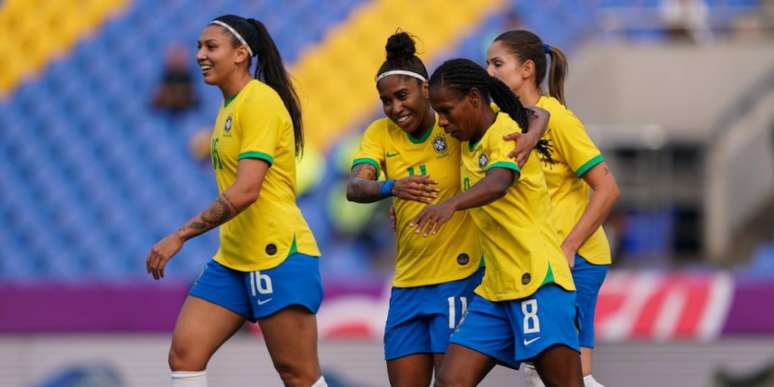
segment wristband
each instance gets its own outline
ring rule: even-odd
[[[384,181],[380,188],[380,195],[383,199],[384,198],[392,196],[392,190],[395,184],[395,180],[394,180],[389,179]]]

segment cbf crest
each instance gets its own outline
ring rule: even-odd
[[[434,138],[432,142],[433,147],[436,152],[440,154],[446,153],[448,149],[448,147],[447,143],[443,134],[440,134]]]
[[[230,115],[226,120],[224,126],[224,132],[227,133],[231,130],[232,126],[232,118]]]
[[[478,161],[479,163],[480,168],[485,168],[488,164],[488,156],[487,158],[486,154],[482,153],[480,156]]]

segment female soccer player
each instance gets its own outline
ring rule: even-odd
[[[546,386],[582,386],[576,320],[575,293],[570,271],[563,257],[557,233],[550,221],[552,209],[539,157],[534,151],[522,169],[509,159],[503,135],[527,126],[525,109],[506,85],[487,74],[483,68],[468,59],[454,59],[444,63],[433,73],[429,84],[430,101],[445,131],[462,142],[462,192],[438,204],[424,208],[413,222],[417,233],[428,235],[449,235],[456,231],[446,228],[443,233],[436,234],[440,227],[460,211],[468,210],[478,229],[487,268],[482,283],[476,290],[466,316],[453,335],[437,381],[436,386],[473,386],[478,384],[496,363],[516,368],[524,361],[533,361]],[[489,101],[494,102],[504,113],[494,112]],[[546,157],[547,150],[542,143],[536,149]]]
[[[147,258],[147,271],[157,280],[164,277],[164,265],[183,247],[183,242],[220,225],[220,248],[193,286],[182,308],[173,334],[169,357],[173,387],[206,387],[206,366],[213,353],[248,320],[259,323],[275,368],[286,386],[318,387],[327,385],[321,375],[317,352],[316,314],[322,298],[318,259],[320,254],[314,238],[295,202],[295,157],[302,152],[303,140],[299,105],[276,46],[264,25],[259,21],[231,15],[215,18],[202,31],[198,43],[197,59],[206,83],[219,87],[224,96],[212,134],[211,156],[220,195],[210,207],[153,246]],[[254,76],[249,73],[250,59],[255,56],[258,64]]]
[[[464,313],[475,287],[480,283],[483,272],[480,247],[474,226],[466,213],[455,214],[449,222],[450,233],[422,239],[407,225],[426,204],[449,198],[459,192],[460,142],[446,135],[438,124],[428,99],[427,70],[415,53],[415,43],[409,34],[400,31],[389,38],[386,45],[387,58],[377,73],[376,84],[386,117],[373,122],[365,132],[359,152],[355,157],[347,192],[348,199],[357,202],[373,202],[393,196],[396,216],[397,246],[396,266],[384,338],[385,352],[390,383],[394,386],[428,386],[446,351],[449,336]],[[547,117],[542,109],[532,124],[536,132],[542,133]],[[527,154],[539,135],[520,144],[518,151]],[[384,172],[388,180],[377,181],[380,170]]]
[[[554,222],[562,239],[562,249],[570,265],[577,290],[576,301],[581,313],[581,327],[579,333],[585,387],[601,387],[592,376],[592,350],[594,346],[594,319],[597,296],[611,262],[611,254],[608,241],[601,226],[620,194],[616,181],[608,169],[600,152],[588,136],[581,121],[565,106],[563,86],[567,67],[565,56],[558,48],[545,46],[538,36],[528,31],[514,30],[499,35],[488,49],[487,61],[489,74],[502,80],[525,104],[534,104],[551,112],[546,138],[551,146],[552,164],[543,164],[546,180],[554,209]],[[539,86],[547,74],[547,54],[551,59],[550,73],[548,82],[549,96],[543,95]],[[527,368],[527,377],[535,372]]]

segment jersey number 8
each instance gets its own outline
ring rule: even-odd
[[[273,293],[273,290],[271,278],[267,274],[263,274],[259,271],[250,273],[250,284],[253,297],[256,296],[256,293],[263,294],[269,294]]]
[[[530,299],[521,303],[521,310],[524,315],[523,326],[523,333],[526,334],[536,333],[540,332],[540,324],[539,319],[537,314],[538,310],[538,305],[536,299]]]

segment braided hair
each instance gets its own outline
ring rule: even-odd
[[[296,155],[302,155],[304,145],[302,115],[299,99],[285,68],[277,46],[263,23],[257,19],[245,18],[235,15],[225,15],[214,19],[212,23],[229,25],[230,29],[223,27],[226,32],[232,35],[232,46],[239,47],[246,43],[247,48],[251,55],[256,57],[257,64],[255,69],[254,78],[261,80],[273,89],[280,97],[292,120],[295,142]],[[249,70],[251,63],[251,57],[246,64]]]
[[[429,82],[431,87],[444,87],[455,90],[465,96],[474,88],[478,90],[487,102],[494,102],[501,110],[509,115],[519,126],[524,134],[528,131],[528,112],[519,99],[503,81],[489,75],[481,66],[470,60],[460,58],[446,61],[433,72]],[[548,143],[545,139],[541,139],[535,147],[544,161],[553,163]]]

